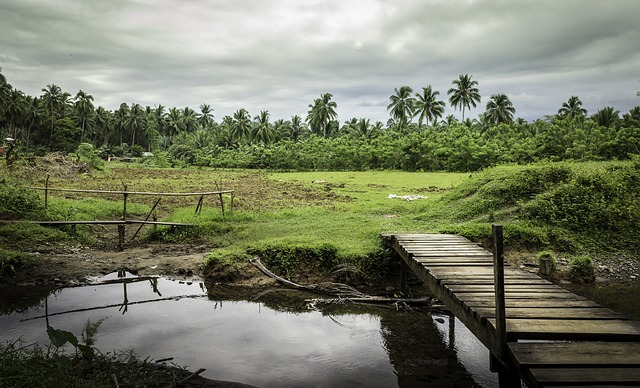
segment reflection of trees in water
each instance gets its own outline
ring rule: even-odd
[[[406,312],[391,312],[382,314],[380,320],[381,330],[390,359],[398,377],[399,387],[404,388],[431,386],[444,387],[479,387],[468,372],[459,362],[453,347],[455,340],[451,337],[455,331],[452,327],[449,328],[450,338],[443,338],[433,321],[431,315],[426,313]]]
[[[0,292],[0,315],[15,313],[22,313],[32,308],[43,306],[44,300],[50,295],[56,292],[56,289],[49,286],[36,286],[22,287],[11,287],[3,288],[2,292]]]

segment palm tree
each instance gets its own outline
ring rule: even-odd
[[[266,145],[272,140],[273,136],[272,126],[269,122],[269,114],[268,110],[262,110],[260,114],[254,117],[255,122],[252,131],[251,136],[253,141],[261,142]]]
[[[563,103],[561,108],[558,111],[558,115],[570,118],[571,119],[580,119],[585,117],[587,113],[586,109],[582,108],[582,103],[580,99],[576,96],[572,95],[567,102]]]
[[[481,100],[478,88],[474,86],[479,84],[467,74],[458,76],[460,77],[452,82],[456,87],[448,89],[447,95],[450,95],[449,100],[450,104],[454,107],[459,107],[462,111],[462,120],[464,123],[465,109],[470,109],[472,105],[474,109]]]
[[[605,108],[598,110],[591,118],[599,125],[603,127],[607,127],[608,128],[616,124],[620,121],[619,111],[616,110],[612,107],[605,107]]]
[[[50,139],[53,139],[54,127],[54,121],[61,116],[68,97],[68,93],[63,93],[60,87],[54,84],[50,84],[41,90],[43,91],[42,100],[44,101],[46,112],[50,122]]]
[[[28,107],[25,95],[20,90],[12,89],[4,104],[4,113],[8,121],[10,133],[12,137],[17,138],[17,130],[20,121],[22,121]]]
[[[302,119],[299,115],[294,115],[288,123],[288,134],[291,140],[295,142],[299,140],[303,136],[305,129],[305,125]]]
[[[103,144],[108,144],[108,137],[111,130],[111,124],[112,120],[111,117],[111,113],[101,106],[99,106],[95,111],[95,120],[94,124],[96,129],[97,134],[101,135]]]
[[[513,122],[513,115],[515,114],[515,110],[509,98],[504,94],[497,94],[492,96],[490,100],[486,105],[486,111],[485,118],[489,124],[497,124],[504,123],[508,124]]]
[[[169,110],[166,122],[166,127],[169,138],[172,144],[174,137],[184,130],[185,128],[182,113],[178,108],[174,107]]]
[[[428,87],[422,87],[423,91],[422,94],[416,93],[417,100],[416,98],[414,105],[415,113],[419,115],[418,122],[419,127],[423,126],[422,123],[426,118],[426,125],[428,126],[430,120],[434,122],[443,116],[445,107],[445,101],[437,100],[437,96],[440,94],[439,91],[433,91],[431,85],[426,86]]]
[[[310,110],[308,112],[306,120],[311,128],[312,132],[324,137],[326,137],[330,132],[332,121],[337,119],[337,112],[336,114],[337,105],[334,101],[330,101],[333,97],[331,93],[324,93],[319,98],[314,100],[314,103],[309,105]]]
[[[401,86],[399,89],[395,87],[395,94],[390,96],[390,103],[386,108],[392,112],[390,112],[393,119],[399,124],[401,128],[404,128],[414,115],[414,105],[415,99],[410,95],[413,93],[413,89],[408,86]]]
[[[75,103],[74,105],[77,122],[81,129],[81,137],[80,142],[83,142],[86,129],[87,129],[87,125],[94,112],[94,107],[93,103],[94,97],[91,95],[87,94],[83,91],[79,90],[75,97]]]
[[[214,122],[213,109],[207,104],[200,104],[200,111],[202,112],[197,115],[197,121],[201,128],[206,130],[210,129]]]
[[[241,108],[234,113],[233,120],[231,127],[231,132],[236,141],[240,141],[244,139],[248,139],[251,131],[251,123],[250,116],[247,110],[243,108]]]
[[[30,144],[30,140],[31,132],[34,127],[37,128],[46,120],[46,116],[41,99],[35,97],[27,96],[26,99],[27,104],[25,113],[24,118],[24,123],[26,127],[27,131],[26,136],[26,148],[29,148]]]
[[[144,129],[145,121],[144,111],[140,105],[136,103],[131,105],[130,112],[127,118],[125,126],[131,131],[132,138],[131,142],[131,146],[135,145],[136,134]]]
[[[119,109],[114,112],[114,122],[113,128],[119,136],[119,145],[123,145],[123,137],[127,127],[127,122],[129,114],[129,106],[125,103],[121,103]]]
[[[197,116],[196,112],[192,109],[188,107],[185,107],[182,113],[184,125],[184,128],[187,132],[192,133],[196,130],[198,125]]]

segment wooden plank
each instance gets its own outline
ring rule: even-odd
[[[509,307],[506,311],[507,318],[549,319],[606,319],[627,320],[628,318],[621,314],[606,308],[600,307],[578,308],[554,307],[556,308],[524,307]],[[495,317],[495,308],[485,307],[475,307],[470,309],[480,316],[483,321],[487,319]]]
[[[493,279],[487,278],[452,278],[450,279],[442,279],[440,284],[445,285],[493,285]],[[511,278],[505,278],[505,284],[508,285],[510,284],[515,285],[528,285],[534,287],[538,285],[550,285],[554,284],[547,280],[540,278],[523,278],[518,277],[518,278],[513,277]]]
[[[473,252],[464,252],[462,251],[458,252],[450,251],[452,252],[442,251],[425,250],[423,251],[413,250],[409,252],[412,256],[427,257],[490,257],[492,256],[485,251]]]
[[[617,384],[624,385],[631,384],[636,385],[640,380],[640,368],[606,368],[532,368],[529,372],[533,379],[542,386],[553,385],[569,384],[573,386],[592,386],[597,384],[604,385]]]
[[[509,347],[514,361],[519,365],[530,367],[575,366],[588,367],[596,367],[606,365],[612,367],[640,366],[640,342],[546,342],[544,343],[510,343]]]
[[[578,308],[590,308],[601,307],[597,303],[584,298],[580,299],[531,299],[527,300],[521,299],[506,299],[506,308],[515,308],[519,307],[526,308]],[[491,308],[495,308],[495,302],[492,297],[486,297],[469,300],[465,300],[464,303],[468,308],[480,308],[484,307]]]
[[[613,341],[640,341],[640,322],[625,320],[573,320],[551,319],[507,319],[507,330],[511,340],[520,339],[551,340],[562,340],[577,341],[584,340]],[[495,327],[495,319],[489,319],[488,322]]]
[[[521,292],[525,291],[532,292],[557,292],[570,293],[570,292],[562,288],[552,284],[538,284],[534,285],[517,283],[505,285],[505,291],[516,291]],[[455,284],[453,285],[446,285],[445,287],[452,292],[458,293],[459,292],[492,292],[492,285],[464,284]]]
[[[518,300],[521,299],[531,299],[548,300],[552,299],[565,300],[583,300],[584,298],[570,293],[540,292],[536,293],[530,292],[506,292],[506,299]],[[476,292],[471,292],[467,293],[458,293],[452,294],[456,299],[463,302],[479,299],[486,299],[494,296],[493,293],[486,292],[482,293]]]

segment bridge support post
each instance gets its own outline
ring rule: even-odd
[[[408,293],[407,282],[407,273],[409,269],[407,264],[404,260],[404,259],[400,258],[401,266],[400,282],[401,290],[402,295],[406,297]]]
[[[518,372],[514,369],[508,358],[508,352],[506,326],[505,288],[504,275],[504,257],[503,234],[502,225],[492,224],[493,244],[494,284],[495,293],[496,319],[496,345],[495,354],[491,352],[490,365],[491,371],[498,371],[499,388],[517,388],[521,387],[521,383]]]

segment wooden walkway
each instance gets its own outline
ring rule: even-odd
[[[504,264],[504,301],[506,317],[506,349],[502,351],[496,319],[497,310],[493,254],[463,237],[452,235],[419,234],[403,235],[383,235],[386,245],[394,249],[406,264],[425,284],[433,295],[447,306],[491,352],[493,365],[499,364],[502,373],[501,386],[519,386],[519,377],[530,387],[588,386],[596,387],[640,386],[640,322],[633,321],[584,297],[578,296],[535,275]]]

